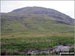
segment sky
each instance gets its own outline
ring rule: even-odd
[[[5,13],[10,12],[15,9],[26,7],[31,7],[36,6],[48,8],[54,9],[59,11],[65,14],[70,16],[70,17],[74,18],[74,1],[1,1],[1,12]]]

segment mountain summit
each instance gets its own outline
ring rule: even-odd
[[[69,20],[72,24],[73,19],[72,21],[72,18],[67,15],[53,9],[40,7],[24,7],[26,8],[22,8],[14,10],[11,12],[9,13],[20,14],[28,15],[33,14],[42,15],[46,15],[50,17],[52,17],[58,19],[65,20],[63,19]]]

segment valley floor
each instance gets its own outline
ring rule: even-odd
[[[24,55],[29,54],[27,55],[35,54],[40,55],[38,54],[42,55],[46,55],[50,54],[53,55],[58,53],[59,55],[59,49],[58,51],[54,51],[53,50],[59,47],[60,46],[66,46],[64,48],[67,46],[72,47],[67,49],[70,50],[67,52],[71,51],[74,52],[73,47],[74,49],[73,45],[74,47],[74,35],[71,33],[48,33],[44,32],[32,33],[27,33],[23,32],[25,33],[21,32],[23,33],[18,33],[6,34],[2,34],[1,37],[1,54],[4,55]],[[51,51],[52,49],[52,52],[49,51]],[[61,47],[60,49],[62,49]]]

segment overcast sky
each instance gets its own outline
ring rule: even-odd
[[[34,6],[38,6],[47,8],[51,8],[59,11],[68,15],[73,18],[74,18],[74,1],[1,1],[1,12],[7,12],[5,13],[12,11],[12,10],[24,7],[25,7],[29,6],[27,7],[31,6],[30,7]]]

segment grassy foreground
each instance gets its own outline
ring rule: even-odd
[[[23,52],[25,53],[19,52],[22,51],[31,49],[35,50],[33,49],[37,50],[44,49],[49,49],[59,45],[59,43],[63,44],[72,45],[74,44],[74,39],[73,34],[69,33],[49,33],[41,32],[43,33],[38,32],[40,33],[18,33],[6,34],[2,34],[1,37],[1,48],[2,54],[13,55],[18,55],[16,54],[20,55],[24,55],[27,53]]]

